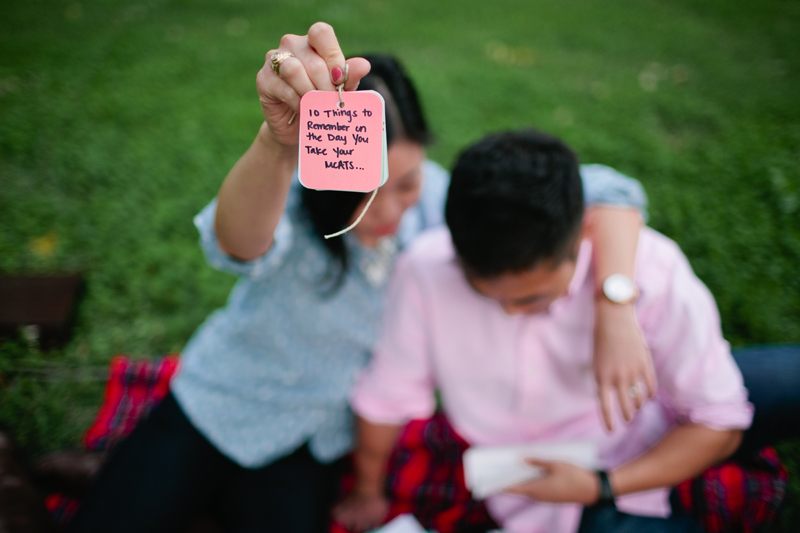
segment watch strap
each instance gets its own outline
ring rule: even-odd
[[[615,506],[615,495],[610,483],[607,472],[602,470],[596,472],[598,477],[599,487],[599,496],[595,505],[602,506]]]

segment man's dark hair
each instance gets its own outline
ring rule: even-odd
[[[370,73],[361,80],[358,90],[374,90],[382,95],[385,101],[386,113],[387,146],[391,146],[395,140],[404,139],[418,143],[423,146],[428,145],[432,139],[416,90],[399,61],[392,56],[380,54],[368,54],[363,56],[371,65]],[[349,266],[349,258],[345,242],[342,238],[324,239],[324,235],[334,233],[346,227],[355,210],[366,195],[365,193],[340,191],[320,191],[303,188],[302,193],[302,202],[314,227],[315,233],[332,256],[333,262],[327,273],[331,291],[335,291],[340,285]]]
[[[506,273],[533,269],[543,260],[551,260],[553,268],[573,254],[575,242],[580,230],[584,210],[583,193],[577,157],[563,142],[552,136],[531,129],[489,135],[461,153],[453,170],[446,204],[445,215],[456,251],[467,274],[489,279]]]

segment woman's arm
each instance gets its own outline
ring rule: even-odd
[[[271,246],[274,232],[283,213],[294,170],[297,164],[297,146],[285,146],[275,141],[265,121],[252,145],[231,170],[219,191],[215,222],[215,228],[220,248],[234,258],[246,261],[264,254]]]
[[[215,229],[220,246],[226,253],[240,260],[249,260],[265,253],[271,246],[274,232],[283,213],[293,173],[297,164],[299,120],[291,120],[298,111],[300,99],[306,92],[313,90],[334,90],[344,79],[345,64],[350,67],[344,90],[354,90],[362,77],[369,72],[369,64],[364,58],[355,58],[345,61],[332,27],[324,23],[315,23],[306,36],[286,35],[281,39],[279,48],[267,53],[265,64],[257,75],[257,88],[265,120],[254,143],[230,171],[219,193],[215,222]],[[278,75],[272,68],[271,58],[274,52],[287,52],[292,54],[281,62]]]
[[[608,299],[598,289],[596,297],[594,368],[603,420],[608,430],[613,430],[613,395],[616,399],[626,421],[632,420],[635,410],[641,407],[645,396],[653,398],[657,384],[650,354],[634,314],[634,303],[615,303]],[[630,208],[598,206],[588,210],[586,225],[588,236],[593,241],[595,287],[601,288],[606,278],[613,274],[622,274],[630,279],[634,279],[636,254],[639,233],[642,224],[640,211]],[[631,395],[633,390],[639,390],[639,394]]]

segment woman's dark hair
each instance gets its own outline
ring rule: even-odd
[[[580,230],[584,208],[583,192],[577,157],[561,140],[543,133],[530,129],[490,135],[465,150],[459,157],[453,170],[445,208],[445,216],[456,251],[467,273],[481,278],[492,278],[506,273],[524,271],[535,267],[542,261],[552,261],[554,267],[573,255],[575,240]]]
[[[361,80],[358,90],[373,90],[381,94],[385,100],[387,143],[390,147],[396,139],[407,139],[423,145],[429,144],[432,139],[415,88],[397,59],[388,55],[371,54],[362,56],[371,63],[370,73]],[[330,283],[330,293],[334,292],[342,283],[349,264],[349,258],[345,240],[340,237],[325,240],[323,236],[345,228],[366,194],[358,192],[322,191],[302,188],[302,203],[313,225],[314,231],[334,260],[329,269],[323,282]]]

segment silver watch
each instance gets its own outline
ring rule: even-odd
[[[635,301],[638,296],[639,292],[638,288],[633,280],[622,274],[612,274],[605,279],[602,285],[602,291],[604,296],[613,303],[626,304]]]

